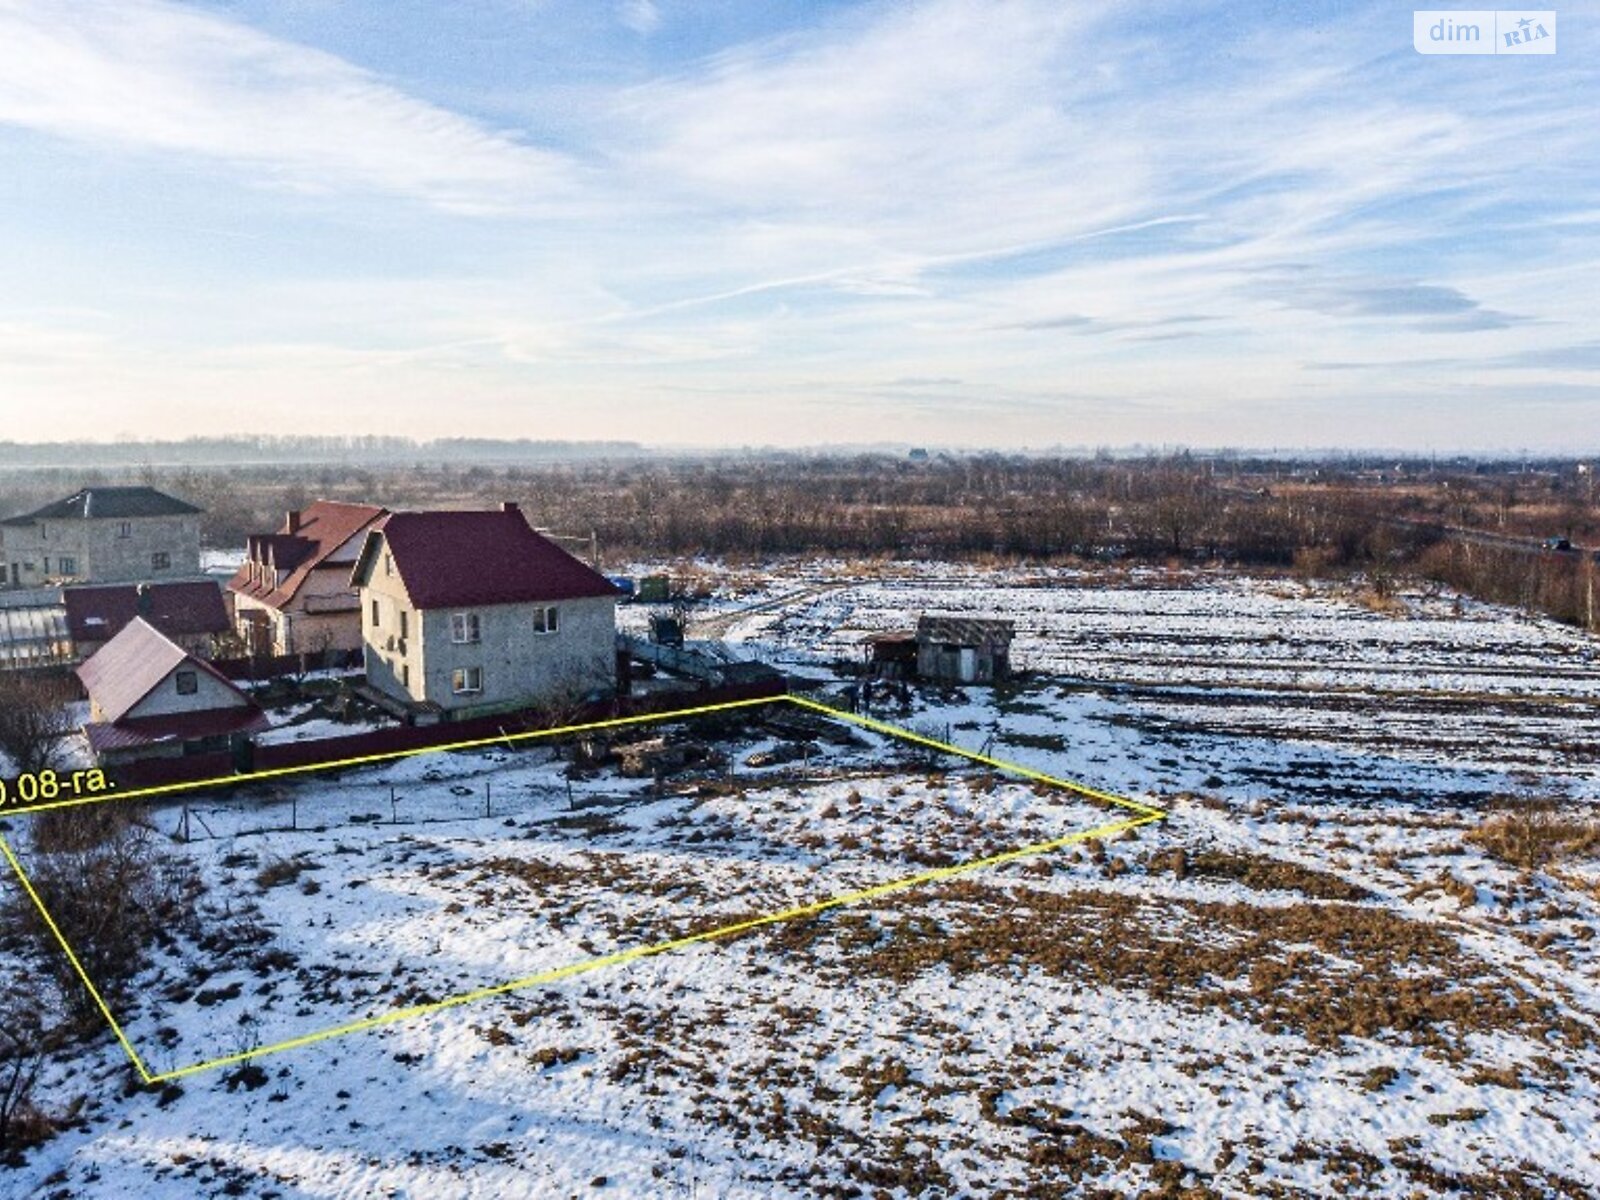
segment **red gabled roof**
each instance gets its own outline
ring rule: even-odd
[[[230,626],[221,590],[214,581],[143,584],[147,596],[146,611],[140,612],[139,585],[119,585],[65,588],[63,595],[70,635],[75,642],[108,642],[135,617],[142,615],[163,634],[173,637],[226,632]]]
[[[248,559],[228,584],[229,590],[257,600],[271,607],[281,609],[291,603],[311,572],[324,565],[330,555],[386,513],[382,507],[319,500],[301,512],[296,526],[291,532],[287,523],[279,533],[253,536],[248,541]],[[259,584],[251,581],[251,561],[267,564],[289,573],[280,586],[269,575]]]
[[[251,698],[207,663],[190,655],[143,619],[135,617],[109,642],[75,670],[93,701],[108,721],[117,722],[148,695],[178,666],[185,665],[210,674],[252,709],[257,707]]]
[[[451,511],[391,514],[373,528],[357,569],[358,578],[374,552],[376,535],[381,533],[413,604],[420,610],[616,596],[618,591],[606,578],[532,529],[518,510],[504,511]]]

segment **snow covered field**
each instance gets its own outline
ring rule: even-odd
[[[1196,749],[1206,761],[1235,759],[1243,737],[1286,742],[1294,751],[1297,771],[1308,762],[1369,777],[1369,791],[1385,795],[1407,763],[1461,767],[1458,787],[1495,786],[1524,767],[1568,779],[1572,788],[1590,789],[1600,751],[1589,731],[1600,708],[1600,645],[1577,631],[1537,618],[1446,596],[1411,593],[1398,598],[1403,617],[1374,612],[1323,587],[1207,574],[1134,571],[1113,589],[1069,571],[1002,575],[943,568],[831,588],[800,603],[726,622],[725,639],[744,653],[804,669],[820,659],[860,658],[859,641],[869,633],[910,627],[920,611],[1013,618],[1018,626],[1013,663],[1048,674],[1066,689],[1107,700],[1144,735],[1117,751]],[[1134,777],[1155,788],[1187,785],[1183,777],[1141,763]],[[1284,749],[1247,749],[1242,758],[1266,757],[1276,793],[1281,792]]]
[[[926,691],[895,723],[1168,808],[1167,821],[882,899],[316,1044],[139,1092],[109,1034],[50,1064],[39,1099],[76,1122],[0,1177],[0,1196],[63,1197],[1052,1196],[1595,1195],[1600,1181],[1600,868],[1594,849],[1532,857],[1493,833],[1535,798],[1538,818],[1594,820],[1593,730],[1600,664],[1588,638],[1502,610],[1416,594],[1395,617],[1299,584],[1147,574],[1107,589],[1081,577],[934,568],[853,582],[814,564],[749,584],[705,624],[736,653],[778,661],[821,681],[870,631],[907,626],[920,610],[1013,616],[1028,681],[1004,690]],[[793,731],[754,723],[714,742],[731,761],[663,791],[607,768],[573,781],[549,748],[443,755],[194,803],[183,855],[204,880],[202,931],[163,949],[121,1015],[157,1072],[1107,822],[1117,811],[875,735],[757,767]],[[17,946],[3,951],[9,973],[36,976],[39,964]],[[164,834],[180,828],[181,806],[151,813]]]

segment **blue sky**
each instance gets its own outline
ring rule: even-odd
[[[207,0],[0,0],[0,439],[162,437],[247,431],[604,438],[667,444],[800,445],[878,441],[1035,448],[1053,445],[1335,446],[1440,449],[1600,449],[1600,45],[1589,8],[1561,9],[1556,56],[1419,56],[1411,47],[1411,9],[1389,4],[1111,4],[1021,0],[760,4],[739,0]]]

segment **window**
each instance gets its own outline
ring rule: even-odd
[[[176,690],[179,695],[195,695],[198,690],[198,682],[197,673],[193,671],[178,671],[175,676]]]
[[[120,523],[117,536],[123,539],[131,537],[131,522],[124,521]]]
[[[409,613],[402,609],[399,613],[399,635],[401,639],[406,639],[409,635]]]
[[[60,558],[58,564],[59,572],[64,575],[71,575],[76,574],[76,563],[75,558],[68,556]]]
[[[43,558],[43,570],[46,575],[50,575],[50,560],[47,556]]]
[[[371,601],[371,624],[375,627],[380,624],[380,611],[379,602],[376,598]]]
[[[400,679],[403,687],[409,689],[410,683],[410,673],[408,664],[402,664],[400,671]]]
[[[455,694],[467,694],[480,693],[482,689],[482,669],[477,667],[455,669],[452,673],[452,689]]]
[[[384,556],[384,569],[387,576],[393,576],[393,563],[392,554],[386,552]]]
[[[158,571],[170,569],[171,563],[170,554],[166,552],[156,552],[151,555],[151,568]]]
[[[479,614],[473,613],[456,613],[451,616],[452,642],[458,644],[478,643],[481,639]]]
[[[536,634],[552,634],[558,632],[558,608],[554,606],[545,606],[534,609],[533,627]]]

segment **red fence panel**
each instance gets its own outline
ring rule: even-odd
[[[107,770],[120,790],[139,789],[214,779],[232,775],[234,764],[231,753],[225,751],[172,758],[154,758],[117,765]]]
[[[553,718],[546,712],[532,710],[427,726],[397,726],[344,736],[293,742],[257,744],[254,748],[255,772],[316,766],[379,755],[387,755],[568,725],[585,724],[622,716],[653,714],[668,716],[674,711],[782,696],[786,689],[781,679],[592,704],[580,711]],[[215,779],[220,783],[246,782],[250,774],[236,774],[233,754],[221,752],[166,759],[152,759],[117,766],[109,771],[121,790]]]

